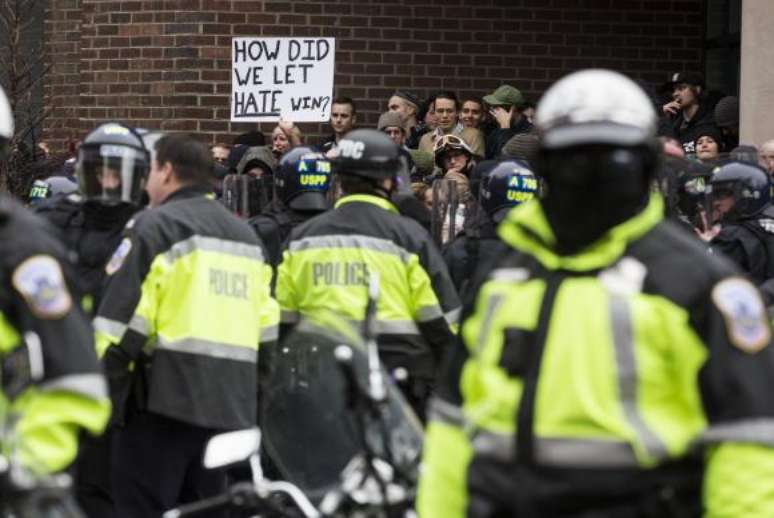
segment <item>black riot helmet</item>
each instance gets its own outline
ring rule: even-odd
[[[348,133],[338,142],[335,154],[331,162],[336,173],[344,175],[353,175],[378,180],[396,177],[401,166],[399,149],[385,133],[371,129],[357,129]]]
[[[737,221],[755,216],[760,213],[771,203],[771,182],[768,174],[760,166],[742,162],[734,161],[717,168],[713,172],[709,192],[714,209],[722,198],[733,197],[733,206],[722,214],[716,214],[715,219],[719,218],[724,221]]]
[[[281,159],[275,173],[274,184],[277,198],[291,209],[303,211],[320,211],[328,209],[327,194],[331,184],[331,162],[321,154],[308,147],[296,147],[287,152]]]
[[[88,199],[108,204],[129,203],[137,204],[141,201],[144,183],[148,173],[150,163],[149,154],[140,135],[132,128],[117,122],[111,122],[99,126],[88,135],[79,148],[76,171],[81,193]]]
[[[480,205],[493,221],[499,223],[511,208],[523,202],[536,198],[538,194],[539,186],[538,180],[526,162],[514,159],[502,160],[481,180],[480,193]]]

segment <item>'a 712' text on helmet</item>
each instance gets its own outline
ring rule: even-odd
[[[134,129],[116,122],[111,122],[99,126],[85,138],[80,148],[76,165],[76,175],[78,179],[81,193],[88,199],[95,200],[108,204],[121,203],[140,203],[143,186],[149,170],[149,154],[140,136]]]

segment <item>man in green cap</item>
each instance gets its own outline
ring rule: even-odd
[[[527,133],[532,131],[532,124],[522,115],[521,110],[524,103],[524,98],[520,91],[511,85],[501,85],[492,93],[483,97],[484,102],[488,105],[490,114],[497,123],[497,127],[488,134],[486,141],[486,159],[493,159],[499,157],[504,144],[515,135],[521,133]]]

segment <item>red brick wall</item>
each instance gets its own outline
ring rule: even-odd
[[[593,66],[616,69],[653,84],[663,81],[672,70],[702,70],[703,0],[681,0],[284,0],[51,0],[47,20],[48,54],[54,66],[47,82],[47,105],[54,111],[46,124],[46,138],[58,146],[65,138],[79,136],[105,119],[124,120],[140,126],[203,133],[210,142],[229,140],[240,132],[256,128],[254,123],[229,123],[230,43],[233,36],[321,36],[337,38],[335,94],[353,96],[361,113],[360,124],[374,124],[392,91],[400,87],[423,95],[438,88],[453,89],[461,95],[484,94],[504,82],[512,83],[535,101],[551,82],[572,70]],[[301,127],[310,136],[327,132],[325,125],[307,124]],[[263,124],[260,128],[268,134],[272,125]]]

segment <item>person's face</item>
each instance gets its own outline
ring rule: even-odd
[[[121,176],[118,170],[105,167],[97,176],[97,178],[104,191],[114,191],[121,188]]]
[[[410,117],[414,115],[414,111],[408,103],[401,98],[397,96],[392,96],[388,102],[388,109],[393,112],[398,113],[404,121],[410,119]]]
[[[759,153],[759,160],[762,166],[767,170],[770,175],[774,175],[774,145],[764,145],[761,149]]]
[[[535,108],[534,108],[530,106],[522,111],[522,115],[531,123],[533,123],[535,114]]]
[[[719,153],[718,143],[710,136],[701,136],[696,142],[696,155],[699,160],[710,160],[716,158]]]
[[[354,118],[352,112],[353,107],[348,104],[333,104],[331,111],[331,119],[330,124],[336,134],[342,135],[350,131],[354,124]]]
[[[721,191],[716,193],[713,198],[712,207],[713,212],[712,215],[713,222],[719,221],[723,215],[729,212],[734,206],[735,202],[733,194],[730,192]]]
[[[383,130],[390,138],[392,142],[399,146],[403,145],[405,139],[403,129],[398,127],[392,126],[393,127],[388,127]]]
[[[483,113],[482,106],[474,101],[470,100],[463,103],[460,115],[460,120],[465,128],[478,128],[482,118]]]
[[[434,103],[431,103],[425,115],[424,121],[426,126],[433,131],[437,126],[437,118],[435,114],[435,107]]]
[[[697,103],[698,101],[696,94],[692,86],[685,83],[680,83],[675,86],[673,92],[673,99],[679,103],[682,108],[687,108]]]
[[[448,150],[443,158],[444,171],[447,171],[451,169],[455,169],[460,170],[464,168],[467,163],[467,156],[464,152],[457,150]]]
[[[291,147],[290,142],[284,132],[278,127],[272,132],[272,151],[276,154],[282,155],[288,151]]]
[[[437,122],[437,126],[443,131],[447,132],[452,130],[457,120],[457,112],[455,102],[450,99],[438,98],[435,102],[435,114]]]
[[[151,208],[158,206],[163,200],[166,192],[164,187],[165,181],[165,169],[159,165],[157,159],[152,159],[150,170],[145,188],[148,195]]]
[[[213,160],[217,162],[222,164],[226,163],[229,154],[229,150],[222,146],[216,146],[212,148],[212,154]]]
[[[265,175],[267,174],[264,168],[263,168],[259,166],[255,166],[244,172],[246,174],[255,178],[261,178]]]
[[[423,201],[425,206],[428,210],[432,210],[433,204],[433,192],[432,188],[428,188],[424,193],[424,199]]]

